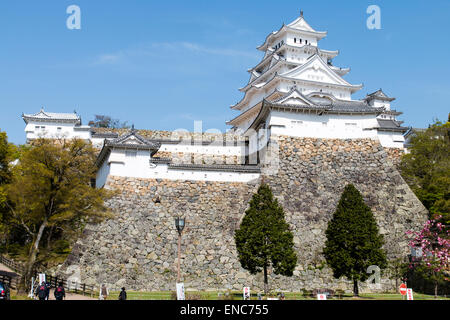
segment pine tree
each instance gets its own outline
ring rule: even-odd
[[[297,257],[293,247],[293,236],[289,229],[289,226],[285,220],[283,208],[273,196],[271,189],[267,184],[262,184],[258,189],[257,193],[253,195],[249,208],[246,212],[240,227],[235,233],[235,241],[241,266],[252,274],[264,271],[264,290],[267,295],[268,289],[268,283],[267,270],[272,265],[274,273],[286,276],[292,276],[295,267],[297,262]]]
[[[323,252],[325,256],[327,263],[332,269],[334,277],[337,278],[344,276],[348,279],[353,281],[354,287],[354,295],[358,297],[358,281],[365,281],[370,275],[367,271],[368,266],[375,265],[382,269],[387,266],[386,255],[382,248],[383,242],[383,238],[380,234],[375,220],[370,208],[364,202],[362,196],[356,188],[350,183],[345,188],[332,219],[329,221],[326,233],[327,238]]]

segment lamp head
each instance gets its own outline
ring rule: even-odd
[[[176,218],[175,219],[175,225],[180,235],[181,235],[182,232],[185,226],[185,218],[182,218],[178,217]]]

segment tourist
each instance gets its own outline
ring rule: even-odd
[[[42,282],[40,286],[37,287],[36,294],[38,296],[39,300],[45,300],[46,296],[46,290],[47,292],[46,286],[44,282]]]
[[[54,295],[56,300],[63,300],[65,297],[65,292],[62,281],[61,281],[56,289],[55,288]]]
[[[127,298],[127,293],[126,295],[125,287],[122,287],[122,290],[119,295],[119,300],[126,300]]]
[[[105,284],[102,284],[99,295],[99,299],[102,300],[107,300],[107,295],[108,297],[109,292]]]
[[[51,287],[51,285],[47,280],[45,283],[46,291],[46,293],[45,300],[49,300],[50,291]]]

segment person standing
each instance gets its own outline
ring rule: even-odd
[[[41,300],[45,300],[47,292],[46,286],[44,282],[42,282],[40,286],[37,287],[36,293],[40,301]]]
[[[55,288],[54,295],[56,300],[63,300],[65,297],[65,292],[62,281],[61,281],[56,289]]]
[[[49,300],[49,297],[51,288],[51,284],[47,281],[46,283],[45,281],[46,293],[45,300]]]
[[[126,295],[125,287],[122,287],[122,290],[119,295],[119,300],[126,300],[127,298],[127,293]]]
[[[109,292],[105,284],[102,284],[102,286],[100,290],[99,297],[100,300],[107,300],[107,296],[109,295]]]

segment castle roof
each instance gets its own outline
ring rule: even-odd
[[[275,50],[268,54],[254,67],[247,70],[249,72],[250,72],[257,69],[266,64],[267,64],[267,62],[271,60],[271,57],[278,59],[281,52],[286,49],[303,50],[306,52],[317,53],[325,56],[328,58],[332,58],[336,57],[339,53],[339,51],[337,50],[333,51],[321,49],[315,46],[313,46],[309,44],[303,44],[305,45],[299,47],[297,46],[290,45],[286,43],[284,43],[279,49]]]
[[[286,25],[283,23],[279,30],[273,32],[268,35],[265,40],[263,44],[257,47],[258,50],[265,51],[268,47],[272,39],[282,34],[287,31],[314,37],[319,40],[323,38],[327,35],[327,31],[317,31],[310,26],[306,21],[301,13],[299,17],[288,25]]]
[[[381,131],[395,131],[404,133],[408,131],[408,129],[410,128],[401,126],[403,122],[390,119],[377,119],[378,125],[378,130]]]
[[[27,125],[30,121],[49,122],[54,122],[73,123],[77,125],[81,125],[81,118],[76,112],[72,113],[59,113],[47,112],[42,108],[38,113],[32,114],[22,114],[22,118]]]
[[[380,89],[372,93],[366,95],[365,100],[368,101],[375,100],[390,101],[388,102],[395,100],[395,98],[388,97],[382,90],[381,87]]]
[[[276,102],[271,102],[265,99],[264,100],[260,111],[249,128],[258,129],[259,124],[265,120],[271,110],[276,110],[292,112],[313,113],[320,115],[327,114],[372,114],[377,115],[381,114],[383,110],[369,106],[365,101],[349,101],[336,99],[328,102],[320,101],[316,101],[310,97],[306,97],[297,91],[295,92],[299,95],[298,100],[309,101],[314,103],[294,103],[293,99],[291,103],[282,102],[284,103]]]
[[[169,169],[180,170],[188,170],[211,171],[233,172],[244,173],[261,173],[261,168],[257,165],[218,165],[198,164],[200,165],[192,164],[169,164]]]
[[[116,139],[111,140],[105,139],[103,147],[96,161],[97,166],[100,166],[106,158],[110,153],[112,149],[121,149],[144,150],[149,150],[151,156],[157,152],[161,146],[161,143],[159,142],[148,140],[143,137],[137,133],[133,126],[131,130],[127,133],[123,135]]]

